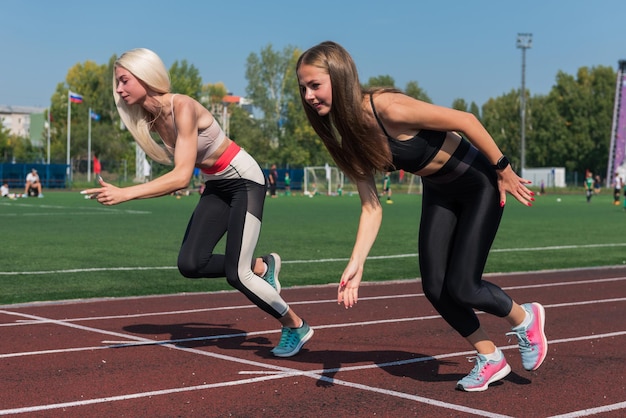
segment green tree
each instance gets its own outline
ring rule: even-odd
[[[431,99],[428,95],[425,90],[420,87],[416,81],[409,81],[405,88],[405,94],[416,99],[429,103],[433,103]]]
[[[90,120],[89,109],[100,116],[99,122],[92,120],[91,143],[92,151],[101,156],[115,150],[117,142],[113,140],[115,136],[110,128],[112,117],[115,110],[111,92],[112,84],[112,73],[107,65],[97,65],[93,60],[74,65],[68,72],[65,83],[59,83],[51,99],[51,162],[65,163],[67,154],[67,125],[68,105],[71,106],[71,119],[70,158],[76,162],[87,159],[88,141],[88,132]],[[83,104],[72,104],[68,102],[68,90],[80,94],[83,98]]]
[[[473,101],[470,105],[469,112],[475,115],[477,119],[482,120],[481,112],[480,111],[480,107],[474,102]]]
[[[578,70],[576,78],[560,71],[557,75],[556,84],[550,93],[550,99],[554,101],[558,112],[564,123],[567,130],[567,147],[563,147],[562,164],[569,171],[582,171],[589,169],[597,173],[605,172],[609,145],[615,84],[615,73],[611,68],[605,67],[588,68],[583,67]]]
[[[492,98],[483,106],[482,113],[482,122],[502,151],[510,159],[513,169],[519,172],[520,166],[521,155],[520,148],[520,127],[519,104],[519,91],[512,91],[507,94],[496,98]]]
[[[209,83],[202,86],[201,96],[199,101],[204,105],[212,112],[216,113],[220,111],[223,104],[223,99],[228,93],[226,86],[221,82],[213,84]]]
[[[252,100],[253,104],[262,114],[260,125],[271,146],[275,148],[279,147],[284,133],[283,128],[286,107],[285,98],[289,93],[287,89],[287,82],[289,75],[293,76],[295,70],[292,64],[295,48],[287,45],[282,51],[275,51],[271,44],[261,50],[260,54],[251,53],[247,58],[246,71],[246,76],[248,83],[246,90],[248,98]]]
[[[458,98],[454,100],[451,107],[454,109],[466,112],[468,111],[468,107],[467,103],[464,99],[460,98]]]
[[[202,80],[196,67],[188,63],[187,60],[182,60],[180,63],[177,61],[173,63],[169,70],[170,74],[171,90],[172,92],[187,95],[199,101],[202,97],[203,89]]]
[[[269,161],[269,142],[257,120],[246,110],[238,106],[230,104],[228,107],[230,131],[230,138],[242,147],[262,165],[266,165]]]
[[[13,156],[13,150],[12,143],[10,135],[10,130],[4,126],[1,122],[0,125],[0,161],[10,162]]]
[[[381,75],[374,77],[370,77],[366,83],[361,86],[364,88],[374,88],[378,87],[387,88],[395,88],[395,82],[394,78],[389,75]]]

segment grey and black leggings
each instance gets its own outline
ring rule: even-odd
[[[497,175],[485,156],[464,139],[451,158],[438,173],[422,178],[424,186],[422,211],[419,236],[419,260],[424,293],[435,308],[442,316],[461,336],[466,337],[477,331],[480,325],[474,309],[502,317],[508,316],[512,308],[512,300],[501,288],[482,279],[483,271],[503,213],[497,185]]]
[[[242,149],[235,156],[224,170],[215,174],[204,174],[206,185],[187,227],[178,258],[178,269],[183,276],[190,278],[209,278],[226,277],[229,284],[241,292],[252,302],[264,311],[276,318],[280,318],[288,312],[289,307],[272,286],[252,271],[254,252],[260,233],[266,190],[265,177],[257,162]],[[214,248],[226,233],[225,254],[213,254]]]

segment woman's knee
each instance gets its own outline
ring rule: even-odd
[[[178,261],[178,269],[180,273],[183,277],[190,278],[199,278],[198,271],[199,270],[196,266],[186,262],[181,262],[180,258]]]
[[[181,253],[178,258],[177,265],[179,271],[184,277],[189,278],[199,278],[204,277],[200,272],[201,269],[207,265],[201,266],[200,264],[195,258],[185,255]]]
[[[447,285],[447,291],[450,296],[457,304],[465,306],[477,306],[481,297],[482,290],[480,286],[470,285],[465,285],[461,286],[457,283],[454,285]]]
[[[226,279],[230,286],[236,289],[241,289],[243,281],[249,280],[249,278],[253,273],[250,268],[242,270],[234,266],[230,266],[226,265],[225,268],[225,275]]]

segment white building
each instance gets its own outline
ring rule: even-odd
[[[544,187],[566,187],[565,176],[565,167],[545,167],[543,168],[526,168],[522,170],[522,177],[531,181],[533,186],[539,187],[543,181]]]
[[[46,108],[37,107],[0,105],[0,122],[5,129],[8,129],[10,134],[16,136],[29,138],[34,145],[42,146],[42,133],[44,128],[43,123],[44,123],[43,116]]]

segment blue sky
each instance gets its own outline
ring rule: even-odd
[[[102,2],[67,0],[23,0],[3,2],[0,11],[0,38],[2,42],[0,65],[0,105],[47,107],[58,83],[63,83],[71,66],[90,60],[103,65],[114,55],[136,47],[147,47],[159,53],[168,68],[176,61],[186,60],[198,69],[204,83],[223,82],[234,95],[246,95],[245,62],[250,53],[258,53],[270,43],[277,51],[288,45],[304,50],[322,41],[333,40],[343,45],[355,59],[362,82],[372,76],[389,75],[395,79],[397,87],[403,88],[408,81],[415,80],[438,105],[450,106],[456,97],[482,105],[491,97],[496,97],[521,87],[522,51],[516,47],[517,32],[533,33],[533,44],[526,54],[526,86],[532,94],[548,94],[559,69],[574,76],[580,67],[607,66],[617,69],[618,60],[626,58],[626,0],[533,0],[519,1],[497,0],[384,0],[319,0],[307,2],[296,0],[174,0],[113,0]]]

